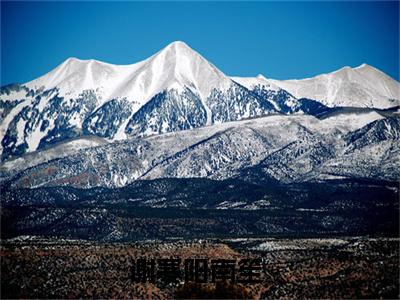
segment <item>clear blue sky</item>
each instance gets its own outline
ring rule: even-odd
[[[1,1],[1,85],[16,82],[26,82],[46,73],[71,56],[86,59],[92,58],[116,64],[129,64],[145,59],[174,40],[183,40],[228,75],[255,76],[260,73],[272,78],[283,79],[308,77],[335,70],[346,65],[355,66],[365,62],[382,70],[398,80],[399,76],[399,3],[394,2],[165,2],[7,2]]]

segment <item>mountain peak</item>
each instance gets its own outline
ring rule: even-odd
[[[81,61],[81,60],[75,57],[71,57],[67,58],[64,62],[65,63],[70,63],[77,62]]]
[[[362,63],[362,64],[355,68],[355,69],[366,68],[371,68],[371,66],[365,63]]]
[[[171,48],[178,49],[188,49],[193,51],[185,42],[181,41],[173,41],[175,42],[171,42],[169,45],[168,44],[166,48],[171,49]]]
[[[348,66],[343,67],[337,70],[332,72],[333,73],[328,73],[328,75],[330,74],[334,74],[343,71],[351,72],[358,71],[377,71],[381,72],[381,71],[372,66],[365,63],[362,63],[362,64],[356,67],[352,67]]]
[[[400,83],[384,73],[380,70],[365,63],[357,67],[346,66],[332,72],[315,76],[315,77],[298,80],[285,80],[287,81],[271,80],[276,84],[298,98],[304,98],[315,99],[327,106],[332,107],[342,106],[357,107],[371,107],[384,109],[398,105],[400,98],[399,89]]]
[[[359,66],[354,68],[354,70],[362,71],[367,72],[367,71],[372,72],[376,72],[383,73],[382,71],[372,66],[365,63],[364,63],[360,65]]]
[[[198,57],[204,58],[194,50],[185,43],[181,41],[175,41],[169,44],[154,56],[163,55],[169,59],[186,56],[184,57],[189,57],[190,59],[194,59]]]
[[[157,89],[166,88],[173,83],[177,83],[182,86],[194,86],[204,99],[208,96],[213,88],[221,87],[226,87],[230,84],[230,80],[219,70],[197,52],[191,48],[185,43],[181,41],[176,41],[171,43],[143,63],[145,67],[140,70],[144,72],[141,76],[143,78],[152,78],[147,81],[150,86],[153,79],[157,82]],[[145,75],[144,73],[150,73]]]
[[[264,75],[260,74],[258,74],[257,77],[259,79],[267,81],[267,79]]]

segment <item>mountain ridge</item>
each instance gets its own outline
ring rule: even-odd
[[[316,181],[332,177],[347,178],[366,178],[392,180],[399,178],[398,165],[400,150],[398,139],[400,120],[399,116],[384,118],[370,113],[348,116],[347,120],[336,116],[322,120],[308,115],[286,116],[278,115],[213,125],[213,126],[118,142],[78,150],[63,156],[54,156],[47,160],[45,156],[29,168],[22,162],[3,164],[1,171],[5,176],[2,180],[10,180],[10,186],[17,188],[33,188],[45,186],[74,186],[80,188],[87,188],[102,186],[111,188],[124,186],[140,179],[175,178],[207,178],[221,180],[229,178],[236,178],[254,181],[270,180],[286,183]],[[385,124],[392,124],[390,128]]]
[[[326,101],[317,97],[313,93],[305,95],[310,97],[300,97],[289,88],[283,87],[286,83],[272,80],[260,75],[256,78],[229,77],[183,42],[178,41],[170,44],[147,59],[130,65],[114,65],[94,60],[80,60],[76,58],[69,58],[50,72],[30,82],[2,87],[0,91],[0,120],[1,160],[5,160],[21,156],[26,153],[45,149],[54,144],[73,138],[92,135],[108,140],[109,142],[196,128],[209,125],[274,114],[302,114],[319,115],[329,112],[332,106]],[[342,94],[349,91],[349,99],[332,107],[343,106],[353,100],[364,93],[374,96],[385,90],[387,76],[379,73],[377,79],[373,76],[378,70],[363,64],[356,71],[345,68],[336,72],[350,74],[341,76],[342,81],[348,77],[360,79],[356,89],[364,92],[359,95],[352,93],[353,83],[349,81],[337,89]],[[379,91],[372,90],[371,79]],[[378,83],[381,78],[384,82]],[[400,84],[395,82],[396,87]]]
[[[400,105],[400,83],[380,70],[365,63],[358,66],[353,68],[346,66],[332,72],[318,75],[309,78],[284,80],[266,79],[266,81],[274,84],[281,88],[286,90],[298,98],[309,98],[317,100],[328,107],[343,106],[370,107],[384,109]]]

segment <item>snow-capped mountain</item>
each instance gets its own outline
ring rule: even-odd
[[[72,57],[44,76],[27,83],[27,87],[36,90],[42,87],[46,90],[57,88],[60,96],[66,96],[70,98],[77,98],[82,90],[93,90],[98,101],[96,109],[112,99],[121,99],[125,98],[132,102],[133,113],[161,91],[176,90],[182,93],[187,87],[197,92],[200,100],[205,100],[210,94],[212,89],[225,90],[230,87],[231,81],[220,71],[184,43],[178,41],[171,44],[144,61],[130,65],[113,65],[94,60],[80,60]]]
[[[284,113],[292,113],[297,112],[301,110],[301,102],[285,90],[280,88],[276,85],[270,82],[261,75],[254,78],[238,77],[231,77],[232,80],[240,84],[245,87],[259,97],[267,100],[273,107],[277,111]]]
[[[399,82],[377,69],[366,64],[363,64],[355,68],[345,67],[331,73],[319,75],[315,77],[311,78],[296,80],[280,80],[268,79],[267,82],[283,89],[287,91],[297,98],[307,98],[316,100],[329,107],[345,106],[348,107],[366,107],[383,109],[400,105],[400,86]]]
[[[86,135],[94,135],[111,141],[188,129],[277,112],[275,107],[268,100],[259,96],[233,81],[183,42],[174,42],[148,59],[132,65],[118,66],[92,60],[83,61],[72,57],[44,76],[25,84],[16,84],[3,87],[0,92],[1,123],[0,129],[2,160],[22,154],[46,148],[55,143]],[[273,97],[279,98],[280,94]]]
[[[4,163],[0,169],[12,187],[74,186],[80,188],[88,188],[97,186],[110,187],[121,187],[137,181],[161,178],[201,178],[222,179],[235,178],[258,182],[263,180],[286,183],[321,180],[329,178],[366,178],[396,180],[400,177],[399,169],[400,153],[400,116],[385,117],[370,110],[355,114],[332,115],[322,119],[307,115],[276,115],[215,125],[143,138],[117,142],[79,150],[61,155],[56,159],[36,154],[38,158],[35,165],[29,167],[22,161],[11,161]]]
[[[144,61],[130,65],[120,66],[92,60],[69,59],[47,74],[28,83],[8,85],[0,89],[0,201],[4,216],[2,236],[23,234],[61,237],[129,241],[139,238],[149,239],[180,236],[193,238],[192,232],[204,238],[204,232],[220,235],[233,233],[245,236],[310,233],[359,235],[364,228],[377,228],[383,232],[394,232],[397,223],[400,170],[400,134],[399,83],[374,68],[364,65],[354,69],[345,68],[333,73],[296,81],[276,81],[260,75],[254,78],[228,77],[183,42],[174,42]],[[239,218],[236,210],[247,210]],[[248,210],[261,210],[251,215]],[[226,213],[216,213],[229,208]]]
[[[365,65],[355,69],[345,68],[333,73],[299,81],[279,81],[267,79],[261,75],[255,78],[228,77],[191,48],[182,42],[174,42],[146,60],[130,65],[114,65],[93,60],[68,59],[52,71],[39,78],[24,84],[15,84],[2,87],[0,91],[0,148],[2,161],[18,158],[27,153],[38,151],[47,151],[63,142],[67,146],[71,140],[83,140],[85,147],[92,143],[91,136],[99,139],[93,145],[190,129],[273,114],[305,114],[321,117],[329,113],[333,107],[345,106],[382,108],[397,105],[400,98],[398,94],[399,83],[374,68]]]
[[[270,103],[275,110],[281,113],[287,114],[298,113],[297,112],[314,115],[319,115],[327,112],[329,108],[317,101],[305,98],[296,98],[291,94],[270,81],[261,74],[254,78],[250,77],[231,77],[231,79],[245,87],[258,97],[265,100],[266,102]]]

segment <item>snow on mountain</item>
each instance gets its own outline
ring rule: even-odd
[[[198,143],[208,145],[205,141],[220,136],[222,132],[238,131],[244,126],[255,127],[257,131],[268,132],[274,144],[283,145],[288,141],[293,140],[297,134],[298,122],[314,124],[319,121],[311,116],[286,116],[284,120],[280,115],[270,117],[218,124],[211,126],[136,139],[115,142],[99,147],[83,149],[77,153],[73,153],[69,156],[62,157],[43,163],[41,159],[35,159],[35,157],[42,156],[40,151],[31,154],[30,161],[37,161],[38,164],[26,170],[18,181],[29,186],[56,185],[63,185],[69,183],[76,186],[86,187],[97,186],[123,186],[141,177],[160,164],[166,159],[191,148]],[[257,135],[251,135],[249,130],[244,135],[227,135],[225,139],[228,152],[232,141],[230,137],[238,138],[238,148],[243,151],[243,155],[248,157],[264,149],[253,150],[248,155],[250,145],[243,145],[247,138],[251,136],[257,137]],[[18,165],[20,168],[14,168],[15,165],[4,161],[1,171],[12,178],[29,166]],[[199,160],[195,163],[206,165],[203,160]],[[222,148],[215,148],[214,150],[222,150]],[[219,154],[214,153],[219,160]],[[227,167],[226,163],[220,165]],[[193,147],[196,152],[198,147]],[[282,122],[288,123],[282,126]]]
[[[132,111],[134,112],[159,92],[170,89],[182,89],[186,86],[192,88],[199,93],[200,99],[205,100],[213,88],[223,90],[230,86],[231,82],[225,75],[196,52],[183,43],[177,40],[146,60],[130,65],[114,65],[94,60],[81,60],[74,58],[70,58],[46,75],[25,84],[28,88],[37,89],[42,88],[46,90],[58,87],[60,96],[77,97],[82,90],[94,90],[99,101],[98,106],[113,99],[122,98],[128,99],[134,103]],[[211,120],[211,116],[207,117]]]
[[[6,161],[0,165],[0,173],[3,178],[3,176],[7,177],[10,172],[15,173],[37,165],[42,164],[54,159],[57,159],[76,154],[83,149],[95,147],[107,144],[107,142],[105,139],[94,137],[81,137],[83,138],[74,139],[47,149],[40,151],[26,154],[20,157],[10,160]]]
[[[399,118],[395,116],[379,119],[364,126],[366,116],[362,114],[351,116],[359,127],[336,126],[335,119],[340,124],[342,120],[335,118],[328,122],[308,115],[277,115],[220,124],[194,129],[129,140],[83,149],[70,155],[44,162],[40,159],[33,159],[41,153],[32,153],[31,161],[37,161],[36,165],[16,170],[8,163],[4,164],[11,185],[15,187],[72,186],[83,188],[88,188],[96,186],[115,187],[125,186],[139,180],[162,178],[209,178],[216,179],[237,178],[253,181],[269,180],[289,183],[323,179],[329,177],[373,178],[395,180],[399,177]],[[377,116],[369,116],[370,120]]]
[[[36,90],[42,87],[46,90],[58,87],[61,96],[77,97],[82,90],[94,90],[101,100],[100,104],[115,98],[125,98],[139,101],[139,106],[143,104],[159,92],[171,88],[189,86],[193,85],[203,98],[209,95],[212,88],[227,88],[231,83],[224,74],[208,62],[199,54],[182,42],[178,41],[172,43],[146,60],[130,65],[114,65],[94,60],[82,60],[75,58],[69,58],[55,69],[43,76],[25,84],[29,88]]]
[[[400,83],[381,71],[367,64],[363,64],[355,68],[345,67],[331,73],[319,75],[315,77],[311,78],[295,80],[280,80],[268,79],[269,82],[287,91],[297,98],[307,98],[316,100],[329,107],[347,106],[348,107],[362,107],[379,108],[383,109],[400,105]]]
[[[279,91],[281,88],[277,85],[271,82],[267,79],[261,74],[260,74],[256,77],[240,77],[234,76],[230,78],[235,81],[249,89],[252,90],[257,86],[261,85],[264,86],[268,86],[271,90],[275,91]]]
[[[377,70],[366,65],[353,69],[347,67],[336,72],[309,79],[294,81],[280,81],[268,79],[260,75],[255,78],[228,77],[191,48],[182,42],[174,42],[144,61],[129,65],[114,65],[94,60],[82,60],[70,58],[50,72],[39,78],[24,84],[14,84],[0,88],[0,142],[1,160],[15,159],[25,154],[43,150],[70,140],[90,136],[102,138],[110,142],[197,128],[205,126],[274,114],[307,114],[320,117],[330,112],[332,106],[387,107],[397,105],[399,83]]]
[[[380,119],[368,124],[363,127],[348,133],[344,137],[345,145],[340,154],[334,159],[329,161],[324,165],[325,173],[348,177],[353,177],[363,173],[365,178],[383,179],[392,180],[398,182],[400,177],[399,171],[400,153],[400,118],[396,115],[391,117]]]
[[[0,93],[0,113],[1,117],[0,132],[2,156],[3,160],[38,150],[53,144],[85,135],[94,135],[112,141],[194,128],[223,122],[264,115],[276,111],[270,103],[252,93],[244,87],[234,82],[183,42],[174,42],[146,60],[135,64],[123,66],[113,65],[93,60],[82,60],[70,58],[46,75],[22,85],[17,84],[2,87]]]
[[[285,113],[292,113],[297,112],[301,110],[301,103],[294,97],[286,91],[281,88],[268,80],[261,74],[254,78],[250,77],[231,77],[232,80],[240,84],[248,89],[260,97],[271,103],[275,110]]]
[[[362,127],[377,120],[385,118],[383,116],[375,111],[369,111],[365,112],[334,113],[329,115],[322,119],[325,124],[330,124],[331,128],[336,128],[342,132],[346,132],[353,131]]]

